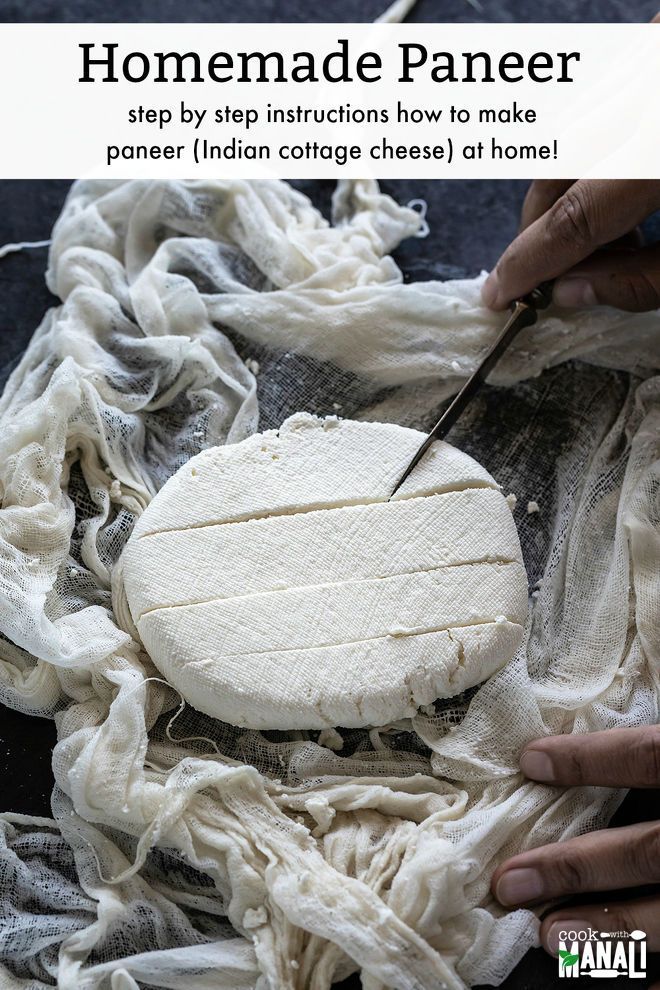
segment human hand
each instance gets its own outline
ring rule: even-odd
[[[532,182],[523,206],[520,233],[506,250],[482,287],[482,299],[485,305],[496,310],[505,309],[511,301],[524,295],[546,280],[556,279],[553,298],[558,306],[585,306],[607,304],[626,310],[640,312],[660,307],[660,243],[644,246],[636,226],[660,208],[660,180],[581,180],[574,183],[559,179]]]
[[[520,907],[569,895],[636,887],[660,882],[660,821],[598,831],[527,851],[513,857],[498,867],[492,878],[492,892],[504,907]],[[533,780],[560,785],[660,788],[660,725],[629,729],[616,729],[583,735],[552,736],[534,741],[524,749],[520,762],[522,771]],[[592,903],[552,911],[543,921],[540,932],[542,944],[549,953],[556,955],[561,929],[611,931],[645,931],[649,951],[660,951],[660,891],[650,896],[608,902],[599,897]]]

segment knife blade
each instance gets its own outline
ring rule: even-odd
[[[544,282],[525,296],[511,303],[511,313],[498,337],[474,372],[468,379],[413,456],[391,493],[390,499],[394,496],[434,442],[444,438],[484,383],[493,368],[521,330],[536,323],[539,311],[548,307],[552,300],[553,282]]]

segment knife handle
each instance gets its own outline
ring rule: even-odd
[[[518,301],[532,307],[536,310],[542,310],[548,308],[552,301],[552,297],[554,284],[554,280],[550,280],[542,283],[525,296]]]

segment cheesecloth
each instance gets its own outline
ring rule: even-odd
[[[530,910],[503,912],[488,892],[493,868],[512,853],[604,825],[624,795],[599,788],[560,789],[523,780],[516,761],[525,742],[547,733],[587,731],[657,721],[660,591],[660,338],[657,313],[630,316],[610,309],[550,314],[518,340],[481,397],[452,433],[451,441],[477,457],[518,500],[516,515],[530,581],[532,606],[523,645],[509,664],[481,687],[379,730],[262,733],[234,728],[192,711],[162,680],[132,638],[115,563],[137,517],[169,476],[202,447],[237,441],[300,410],[387,421],[427,429],[478,359],[502,320],[479,306],[480,279],[406,284],[389,253],[423,221],[366,181],[338,184],[330,225],[303,195],[282,182],[93,182],[75,183],[53,232],[47,281],[62,303],[46,315],[0,400],[0,692],[4,704],[56,720],[54,820],[2,815],[0,986],[24,988],[324,988],[360,969],[364,989],[421,990],[500,982],[537,938],[538,920]]]

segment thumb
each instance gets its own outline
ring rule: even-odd
[[[660,245],[656,244],[649,247],[626,251],[616,250],[603,250],[571,269],[555,283],[553,298],[557,305],[565,307],[579,307],[599,304],[613,306],[627,311],[638,312],[653,310],[660,307]]]
[[[660,786],[660,726],[651,725],[632,728],[619,728],[584,734],[570,734],[546,737],[531,742],[522,753],[520,763],[523,773],[531,779],[541,782],[573,786],[595,785],[599,786],[653,788]]]

